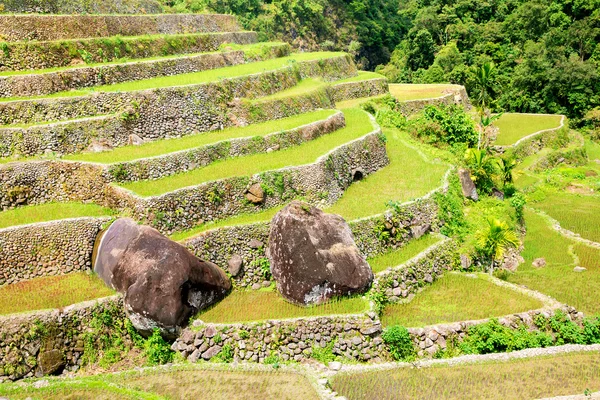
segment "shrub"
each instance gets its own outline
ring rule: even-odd
[[[335,341],[331,341],[326,347],[322,347],[318,344],[312,347],[312,353],[311,357],[316,360],[326,365],[328,362],[335,361],[336,357],[333,353],[333,348],[335,344]]]
[[[382,338],[387,346],[394,360],[401,361],[412,361],[415,357],[415,349],[409,333],[407,329],[401,326],[396,325],[389,328],[384,331]]]
[[[150,365],[165,364],[172,361],[173,357],[173,352],[170,345],[164,340],[158,328],[153,331],[152,335],[148,338],[145,344],[145,354],[147,358]]]
[[[409,130],[411,134],[430,144],[439,146],[445,144],[452,146],[458,144],[465,143],[469,146],[475,146],[478,141],[478,134],[473,121],[463,108],[458,106],[446,106],[438,107],[430,105],[426,107],[420,117],[417,118],[409,123]]]

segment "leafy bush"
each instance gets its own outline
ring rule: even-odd
[[[433,196],[438,206],[438,219],[444,223],[439,232],[447,236],[456,236],[461,237],[465,235],[468,224],[463,211],[464,202],[459,180],[455,174],[452,174],[449,181],[449,187],[447,193],[437,193]]]
[[[172,361],[174,352],[171,350],[171,346],[164,340],[161,334],[159,329],[155,329],[152,334],[147,340],[145,344],[145,350],[144,352],[147,358],[150,365],[164,364],[168,363]]]
[[[524,326],[514,329],[501,325],[497,319],[493,319],[486,323],[470,327],[466,338],[458,346],[462,353],[469,354],[483,354],[503,352],[518,350],[535,347],[545,347],[551,345],[553,341],[549,334],[536,331],[531,332]]]
[[[336,357],[333,353],[333,348],[335,344],[335,341],[331,341],[326,347],[322,347],[318,344],[313,346],[312,351],[311,357],[316,360],[324,364],[326,364],[336,359]]]
[[[478,142],[478,134],[474,122],[461,106],[446,106],[438,107],[430,105],[426,107],[420,116],[413,120],[409,121],[409,132],[414,136],[426,142],[435,146],[465,144],[469,146],[475,146]]]
[[[396,325],[386,329],[382,335],[382,338],[387,346],[393,358],[398,361],[410,361],[414,359],[416,355],[414,346],[408,330],[401,326]]]

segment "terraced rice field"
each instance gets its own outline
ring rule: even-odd
[[[115,292],[107,287],[101,279],[96,276],[81,272],[66,275],[37,278],[29,281],[25,281],[0,287],[0,315],[26,312],[35,310],[54,309],[86,301],[113,295]]]
[[[439,324],[496,317],[536,309],[543,307],[543,303],[538,300],[510,289],[493,284],[484,274],[458,274],[448,273],[418,294],[409,303],[389,305],[385,308],[381,318],[384,326],[399,325],[409,327],[420,327]]]
[[[509,281],[544,293],[589,315],[600,315],[600,305],[591,294],[600,292],[600,251],[577,243],[562,236],[552,229],[548,221],[541,216],[531,211],[526,211],[527,233],[524,242],[524,250],[522,254],[525,261],[514,274],[510,275]],[[532,261],[541,257],[545,258],[547,265],[542,268],[532,268]],[[582,273],[574,272],[575,262],[574,254],[580,259],[580,265],[589,269]]]
[[[0,229],[15,226],[63,219],[85,217],[92,217],[111,216],[115,214],[114,210],[94,204],[88,204],[73,202],[67,203],[50,203],[26,206],[0,212]]]
[[[534,133],[544,130],[558,128],[562,117],[559,115],[530,114],[508,113],[504,113],[498,120],[494,121],[494,125],[500,129],[494,145],[511,145],[515,143],[519,140]]]
[[[378,256],[373,258],[368,259],[369,264],[375,273],[381,272],[387,269],[399,266],[442,240],[440,237],[432,234],[430,234],[409,242],[404,246],[400,248]]]
[[[365,298],[358,296],[332,300],[322,305],[306,307],[297,306],[288,302],[273,289],[269,288],[257,291],[234,291],[214,306],[198,314],[196,318],[206,323],[231,323],[280,319],[345,314],[360,314],[369,311],[369,303]]]
[[[440,366],[424,368],[400,368],[360,373],[338,373],[332,380],[332,388],[349,400],[372,400],[373,393],[377,393],[377,399],[386,400],[421,399],[468,399],[483,398],[492,400],[519,399],[535,399],[575,394],[583,395],[586,389],[593,391],[600,387],[600,358],[596,352],[524,359],[505,362],[489,362],[458,366]]]
[[[427,99],[440,97],[453,91],[460,88],[461,86],[445,84],[390,84],[389,86],[390,94],[400,101],[406,101]]]

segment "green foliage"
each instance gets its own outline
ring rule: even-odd
[[[408,330],[401,326],[396,325],[385,330],[382,335],[382,338],[387,346],[394,360],[399,361],[411,361],[415,358],[416,354],[414,346]]]
[[[469,148],[465,154],[465,160],[466,164],[470,170],[471,177],[480,194],[490,194],[494,186],[494,179],[499,171],[499,160],[489,155],[485,149],[478,150],[480,149]]]
[[[164,340],[161,334],[159,329],[155,329],[152,334],[147,340],[144,346],[145,347],[144,352],[147,358],[150,365],[155,365],[164,364],[168,363],[172,361],[174,352],[171,350],[171,346]]]
[[[458,178],[456,174],[452,174],[449,180],[449,187],[446,193],[435,192],[434,198],[438,206],[438,218],[443,224],[440,232],[447,236],[455,236],[462,237],[466,234],[466,230],[468,225],[464,212],[464,203],[461,186]]]
[[[518,221],[523,221],[524,213],[524,208],[527,203],[527,199],[526,195],[520,192],[516,192],[510,199],[510,203],[511,205],[515,210],[515,214]]]
[[[422,114],[417,118],[409,121],[408,128],[411,134],[425,142],[436,146],[465,144],[468,146],[473,146],[477,144],[478,136],[474,123],[470,116],[466,113],[462,107],[456,106],[445,106],[439,107],[430,105],[425,108]]]
[[[250,266],[254,268],[258,268],[262,275],[265,280],[270,280],[271,278],[271,272],[270,265],[269,261],[267,257],[258,257],[251,261]]]
[[[335,344],[335,341],[331,341],[326,347],[322,347],[318,344],[315,344],[312,348],[311,358],[312,358],[324,364],[326,364],[336,359],[336,357],[333,353],[333,348]]]
[[[505,253],[509,248],[518,247],[520,243],[516,233],[510,228],[506,222],[490,217],[487,220],[487,226],[480,230],[476,234],[476,245],[477,251],[490,261],[491,259],[490,269],[490,273],[493,273],[493,261],[500,261]]]
[[[234,353],[232,346],[229,344],[225,344],[221,349],[217,356],[212,359],[214,361],[227,363],[231,363],[233,361]]]

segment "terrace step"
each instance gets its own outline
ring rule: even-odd
[[[157,0],[123,0],[125,1],[111,0],[93,1],[83,0],[0,0],[0,11],[12,13],[31,13],[54,14],[157,14],[163,11],[162,7]]]
[[[290,45],[283,43],[262,43],[258,45],[247,45],[235,50],[225,44],[220,52],[203,53],[146,60],[142,59],[127,62],[62,68],[57,70],[43,71],[25,74],[21,72],[5,73],[0,73],[0,98],[14,98],[45,95],[66,91],[147,79],[184,74],[242,64],[251,61],[261,61],[290,55]]]
[[[256,32],[240,31],[241,32],[202,33],[123,37],[117,36],[103,38],[73,39],[54,41],[26,42],[6,42],[0,54],[0,71],[17,71],[64,67],[78,64],[114,61],[124,58],[145,58],[178,54],[193,53],[215,51],[224,43],[249,44],[258,42]]]
[[[134,36],[164,34],[179,34],[217,32],[236,32],[242,30],[235,16],[219,14],[163,14],[161,15],[0,15],[0,39],[7,42],[28,41],[51,41],[67,39],[97,38],[115,36]]]

